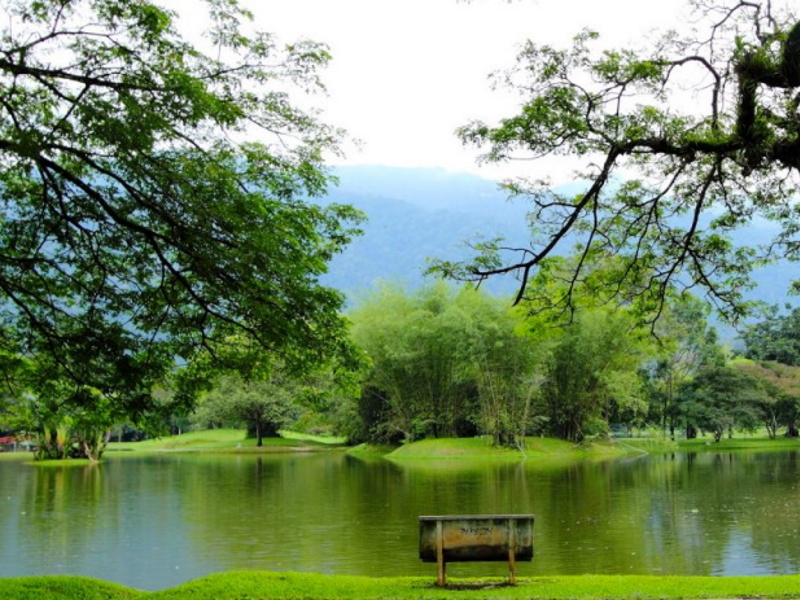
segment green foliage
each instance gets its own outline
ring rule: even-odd
[[[115,424],[115,412],[112,400],[95,388],[77,385],[65,379],[50,379],[40,377],[42,363],[27,363],[25,368],[17,368],[19,397],[9,398],[6,410],[8,427],[14,432],[35,436],[36,460],[74,458],[83,458],[95,461],[100,459],[108,441],[110,428]]]
[[[429,286],[410,296],[404,290],[383,286],[351,311],[353,340],[366,352],[370,366],[359,404],[362,429],[360,440],[412,440],[426,436],[444,437],[490,433],[498,444],[514,444],[528,428],[535,347],[517,334],[521,321],[502,301],[471,289],[456,291],[441,283]]]
[[[735,362],[735,367],[755,378],[760,382],[764,389],[765,395],[757,400],[756,406],[771,439],[775,439],[779,427],[786,427],[786,437],[798,437],[798,423],[800,419],[800,366],[792,366],[770,361],[759,362],[745,360]]]
[[[303,199],[323,194],[330,179],[321,162],[322,152],[335,149],[341,134],[298,107],[294,95],[319,89],[318,72],[330,58],[325,48],[307,41],[283,47],[267,33],[244,34],[250,16],[234,0],[208,3],[207,33],[215,45],[214,57],[205,55],[177,35],[174,14],[148,1],[98,0],[12,2],[7,6],[0,36],[0,319],[0,365],[5,381],[16,382],[16,357],[36,360],[42,384],[72,382],[76,389],[97,390],[118,420],[139,420],[159,407],[152,393],[156,385],[181,385],[174,399],[188,406],[211,377],[207,369],[192,369],[175,379],[175,367],[190,365],[203,353],[209,368],[224,366],[219,351],[234,335],[249,339],[254,347],[279,354],[289,368],[301,370],[334,354],[349,356],[341,294],[318,283],[330,259],[349,242],[360,214],[345,206],[320,207]],[[12,395],[20,396],[25,387],[14,387]],[[79,402],[69,394],[61,402]]]
[[[787,314],[779,314],[777,307],[770,307],[765,313],[760,321],[750,326],[740,335],[745,344],[745,356],[760,361],[774,361],[787,365],[800,366],[800,309],[796,308],[792,310]]]
[[[257,446],[263,446],[263,437],[279,437],[279,431],[293,421],[297,414],[296,396],[298,392],[299,383],[287,377],[284,371],[278,366],[269,376],[259,380],[245,380],[236,374],[224,375],[217,379],[212,389],[201,399],[194,419],[204,425],[216,423],[224,426],[229,425],[245,424],[251,437],[255,437]]]
[[[777,306],[766,309],[761,321],[749,326],[740,336],[746,345],[744,355],[756,362],[745,362],[736,366],[758,378],[764,385],[770,396],[769,402],[762,403],[761,408],[764,421],[772,438],[776,435],[779,426],[786,426],[786,436],[796,437],[800,434],[798,423],[800,419],[800,390],[797,371],[800,361],[800,310],[794,309],[787,314],[779,314]]]
[[[584,31],[565,49],[528,42],[518,56],[516,67],[496,77],[523,96],[518,113],[492,126],[476,120],[458,131],[463,141],[485,149],[482,159],[491,162],[553,158],[569,161],[585,184],[578,195],[560,194],[537,172],[505,183],[508,192],[531,201],[532,242],[529,248],[507,247],[500,241],[482,246],[473,262],[439,262],[433,269],[459,279],[480,280],[493,275],[516,272],[521,280],[517,302],[529,297],[538,288],[528,284],[552,257],[577,246],[580,259],[571,264],[568,281],[577,283],[594,268],[597,257],[613,256],[618,266],[594,291],[603,301],[630,304],[631,297],[642,296],[647,304],[663,307],[673,290],[700,288],[725,316],[735,320],[752,308],[744,299],[752,268],[779,257],[797,258],[798,207],[795,200],[800,190],[800,148],[796,70],[799,29],[792,14],[780,14],[772,3],[744,2],[729,6],[698,3],[688,33],[668,32],[647,50],[601,48],[596,33]],[[730,233],[759,217],[777,224],[772,245],[740,247],[730,242]],[[561,310],[572,310],[575,290],[571,285],[556,306]]]
[[[656,326],[655,333],[658,339],[656,354],[643,367],[642,374],[650,407],[649,418],[660,425],[664,436],[669,430],[669,437],[674,440],[679,414],[677,396],[679,388],[704,367],[723,366],[724,359],[719,348],[716,332],[708,324],[709,305],[686,293],[673,299],[665,308]]]
[[[628,314],[604,309],[583,310],[556,336],[547,362],[542,390],[542,395],[549,420],[549,429],[552,434],[566,440],[581,441],[585,438],[608,435],[609,420],[613,413],[626,416],[628,422],[645,413],[646,409],[638,375],[638,369],[643,359],[640,333],[636,333],[634,323]]]
[[[757,405],[768,400],[768,396],[758,379],[747,373],[732,367],[709,367],[700,372],[694,379],[683,385],[679,393],[680,410],[688,431],[699,429],[713,433],[715,442],[719,442],[725,433],[731,435],[735,427],[753,429],[759,421]],[[688,433],[686,437],[694,437]]]

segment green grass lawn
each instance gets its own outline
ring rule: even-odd
[[[769,451],[800,449],[800,439],[780,437],[772,441],[765,435],[738,435],[732,439],[723,439],[716,444],[711,437],[673,441],[660,437],[615,438],[578,444],[552,438],[528,437],[524,449],[499,448],[492,445],[489,437],[431,439],[414,442],[397,447],[362,445],[348,450],[351,454],[364,458],[384,458],[405,463],[439,461],[503,461],[530,460],[555,463],[572,458],[601,458],[633,453],[690,452],[711,452],[748,450]],[[257,447],[255,439],[247,438],[245,430],[229,429],[214,429],[198,431],[135,442],[110,442],[106,451],[110,455],[127,455],[131,453],[164,452],[248,453],[327,450],[344,447],[344,438],[322,437],[283,431],[280,438],[264,438],[262,447]],[[31,459],[30,452],[9,453],[0,453],[0,460]]]
[[[736,435],[733,439],[723,438],[716,444],[711,437],[689,440],[680,440],[677,445],[681,451],[711,451],[726,451],[749,450],[768,451],[773,450],[777,451],[794,450],[800,449],[800,439],[779,436],[774,440],[765,435],[751,436]]]
[[[386,455],[389,459],[395,460],[438,459],[452,459],[471,458],[501,460],[505,459],[518,460],[521,454],[518,450],[507,448],[499,448],[492,445],[489,437],[476,437],[474,438],[461,438],[427,439],[403,445]]]
[[[393,450],[384,448],[373,450],[369,447],[362,451],[383,454],[387,458],[400,462],[440,460],[527,460],[555,462],[568,457],[577,458],[601,458],[627,454],[642,454],[672,452],[704,452],[759,451],[782,451],[800,449],[800,439],[780,437],[771,441],[766,435],[738,435],[732,439],[723,439],[716,444],[710,436],[691,440],[672,441],[661,437],[643,437],[603,439],[577,444],[553,438],[528,437],[524,449],[499,448],[492,445],[489,437],[435,439],[412,442]]]
[[[32,452],[26,451],[24,452],[0,452],[0,460],[30,460],[32,456]]]
[[[0,579],[0,596],[5,600],[238,600],[350,600],[499,599],[521,599],[642,600],[764,598],[800,598],[800,576],[724,577],[630,576],[564,576],[521,578],[517,586],[508,586],[503,579],[456,579],[449,581],[447,589],[435,587],[435,576],[407,578],[377,578],[296,573],[245,571],[215,574],[168,589],[155,592],[142,592],[88,578],[60,576]]]
[[[107,449],[109,453],[136,452],[162,452],[167,451],[237,453],[323,449],[341,446],[343,442],[341,438],[313,436],[284,431],[280,438],[263,438],[263,447],[257,447],[255,438],[247,438],[245,430],[229,429],[214,429],[210,430],[195,431],[175,436],[167,436],[136,442],[110,442]]]
[[[474,438],[456,438],[424,440],[406,444],[384,455],[389,459],[402,462],[422,460],[537,460],[558,461],[565,458],[604,457],[632,453],[638,453],[676,449],[676,444],[662,440],[605,440],[582,444],[578,444],[553,438],[533,437],[526,438],[524,449],[501,448],[493,446],[489,437],[476,437]]]

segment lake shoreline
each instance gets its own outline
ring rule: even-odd
[[[527,437],[523,448],[509,448],[493,446],[487,437],[466,438],[446,438],[422,440],[396,447],[361,445],[348,451],[350,455],[388,459],[400,463],[414,461],[453,460],[487,460],[506,461],[559,459],[570,458],[601,458],[637,454],[654,454],[755,451],[783,451],[800,450],[800,439],[781,437],[769,440],[765,435],[727,439],[715,443],[709,438],[672,441],[667,439],[647,437],[602,439],[584,443],[575,443],[554,438],[538,437]]]
[[[461,596],[472,599],[495,598],[617,600],[735,598],[784,598],[800,596],[800,575],[730,577],[622,575],[611,576],[597,575],[520,577],[516,586],[510,586],[502,579],[454,579],[444,588],[436,587],[434,573],[429,577],[373,577],[262,571],[235,571],[209,575],[165,590],[146,592],[86,577],[58,576],[21,577],[0,579],[4,600],[28,600],[32,598],[47,598],[57,600],[99,599],[116,600],[232,600],[257,597],[261,600],[282,600],[296,598],[311,600],[414,600],[454,598]]]
[[[765,436],[754,436],[727,438],[715,443],[711,437],[674,441],[659,437],[637,437],[600,439],[579,443],[544,437],[527,437],[523,448],[494,447],[489,437],[425,439],[397,446],[366,444],[347,446],[342,438],[330,438],[285,432],[278,438],[265,438],[263,447],[256,446],[254,439],[246,438],[246,431],[224,429],[193,432],[136,442],[112,442],[104,454],[104,458],[147,453],[177,454],[188,453],[246,455],[275,453],[344,452],[356,458],[369,459],[385,459],[400,463],[423,461],[454,460],[511,462],[526,460],[550,460],[557,461],[573,458],[611,458],[624,455],[641,454],[800,450],[800,439],[783,437],[771,439]],[[31,452],[0,453],[0,460],[26,459],[33,463]],[[75,461],[66,459],[34,463],[40,465],[68,464]]]

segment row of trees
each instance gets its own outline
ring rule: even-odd
[[[797,418],[800,407],[800,368],[761,358],[766,342],[756,334],[766,326],[763,322],[749,329],[739,357],[719,343],[705,304],[688,295],[672,298],[654,326],[642,322],[633,310],[594,305],[590,297],[577,312],[554,319],[551,313],[537,312],[527,303],[512,309],[508,302],[470,289],[455,290],[440,283],[411,294],[395,287],[382,287],[351,312],[354,340],[369,356],[369,364],[350,435],[351,439],[399,442],[425,437],[490,435],[497,444],[520,445],[526,435],[545,434],[575,441],[611,433],[612,428],[655,428],[670,436],[696,437],[699,432],[711,433],[717,441],[734,430],[765,427],[773,438],[782,427],[788,435],[797,435]],[[771,316],[770,329],[798,317],[794,312],[785,317]]]
[[[97,459],[110,427],[124,421],[148,429],[165,414],[187,412],[222,372],[250,377],[255,355],[272,354],[285,370],[302,374],[330,361],[355,359],[347,340],[342,293],[319,282],[330,260],[355,234],[362,214],[348,206],[322,205],[309,199],[323,195],[332,179],[322,159],[325,152],[337,152],[344,133],[320,120],[308,97],[323,89],[319,74],[331,58],[325,46],[311,41],[284,43],[252,27],[252,15],[234,0],[201,0],[193,4],[192,18],[203,23],[205,41],[194,45],[181,36],[177,13],[148,0],[17,0],[3,4],[0,31],[0,400],[0,417],[12,426],[38,432],[42,456],[79,455]]]
[[[174,431],[213,427],[246,427],[258,445],[284,428],[344,436],[352,442],[399,443],[423,438],[490,436],[496,445],[521,447],[528,435],[548,435],[574,441],[649,428],[671,438],[709,433],[718,441],[738,429],[766,428],[770,436],[797,436],[800,417],[800,366],[776,360],[775,352],[796,345],[795,329],[800,319],[800,308],[785,315],[775,314],[747,329],[737,356],[719,343],[705,304],[689,295],[672,298],[654,325],[642,321],[636,310],[597,305],[589,295],[577,311],[554,318],[552,311],[539,312],[531,302],[513,308],[507,298],[499,298],[470,287],[458,288],[439,282],[410,293],[400,286],[381,285],[350,311],[352,343],[363,353],[359,370],[329,367],[300,375],[269,358],[247,376],[231,372],[217,377],[208,391],[201,393],[193,412],[173,412],[169,423]],[[39,457],[89,456],[98,459],[116,424],[108,399],[97,393],[78,404],[57,403],[58,389],[51,396],[25,397],[12,404],[1,421],[14,430],[38,432]],[[166,408],[173,406],[169,392],[161,390],[155,394]],[[154,419],[149,430],[165,432],[166,421]]]
[[[361,369],[345,374],[328,369],[298,380],[275,364],[269,374],[254,381],[228,375],[219,378],[213,389],[201,397],[196,412],[184,418],[186,427],[246,426],[258,441],[285,428],[343,435],[353,442],[399,443],[423,438],[486,435],[499,445],[522,446],[527,435],[549,435],[575,441],[646,428],[670,438],[711,434],[717,441],[736,430],[765,428],[770,436],[797,436],[800,413],[800,367],[772,359],[770,347],[795,343],[793,328],[800,319],[800,309],[784,315],[774,314],[747,329],[736,354],[720,343],[708,321],[709,309],[704,303],[689,295],[672,298],[655,325],[645,323],[635,310],[596,305],[590,296],[576,313],[555,318],[551,312],[537,312],[531,304],[512,307],[508,301],[468,287],[459,289],[437,282],[411,293],[400,286],[381,285],[350,311],[352,341],[364,353]]]

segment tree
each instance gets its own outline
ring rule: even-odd
[[[475,394],[469,388],[461,338],[466,329],[465,316],[455,305],[453,292],[444,283],[424,288],[413,296],[396,287],[382,286],[349,314],[353,324],[352,334],[355,342],[367,354],[370,365],[361,402],[361,414],[372,437],[386,440],[457,436],[464,425],[468,423]]]
[[[36,460],[75,458],[87,459],[94,462],[99,461],[105,450],[114,421],[111,401],[97,391],[84,386],[78,387],[67,381],[45,381],[38,386],[38,393],[28,392],[16,399],[9,409],[9,419],[11,427],[14,431],[35,436],[34,456]]]
[[[798,437],[798,420],[800,420],[800,366],[792,366],[772,361],[757,362],[748,360],[741,360],[736,362],[735,367],[759,380],[766,393],[757,403],[763,421],[770,437],[774,439],[777,435],[778,428],[782,426],[786,427],[786,437]]]
[[[757,378],[732,366],[714,366],[703,370],[692,380],[684,384],[679,394],[682,413],[687,429],[687,438],[694,437],[693,433],[698,429],[711,432],[717,443],[727,431],[731,436],[734,427],[754,428],[759,419],[758,405],[765,401],[767,394]]]
[[[295,398],[298,393],[299,383],[289,378],[281,368],[275,368],[270,376],[257,380],[246,380],[237,374],[223,375],[216,381],[212,389],[201,399],[196,419],[205,422],[225,422],[237,425],[243,423],[247,426],[248,434],[256,439],[256,447],[262,447],[264,437],[279,437],[279,431],[291,422],[297,413]]]
[[[608,434],[609,418],[612,412],[637,414],[646,412],[641,393],[638,371],[644,357],[640,348],[632,319],[623,311],[616,312],[597,308],[581,310],[556,339],[545,369],[542,393],[551,433],[563,439],[579,442],[590,436]]]
[[[718,345],[716,331],[709,327],[707,320],[709,309],[707,304],[689,294],[684,294],[676,298],[671,298],[655,328],[658,341],[657,356],[646,364],[643,373],[651,404],[650,415],[661,427],[664,434],[668,431],[673,440],[679,414],[677,395],[680,386],[700,370],[707,367],[724,365],[724,357]]]
[[[769,307],[763,316],[762,320],[748,327],[742,332],[741,337],[745,344],[745,357],[760,361],[773,361],[787,365],[800,366],[800,309],[796,308],[783,315],[779,314],[777,307]]]
[[[267,33],[245,34],[243,25],[252,17],[233,0],[207,0],[207,31],[213,56],[204,54],[177,35],[175,15],[146,0],[15,0],[4,5],[0,48],[0,369],[15,395],[16,366],[21,356],[40,364],[43,381],[67,381],[110,399],[112,412],[133,420],[156,408],[152,393],[155,384],[190,383],[187,376],[167,382],[178,368],[191,364],[202,353],[214,358],[233,334],[250,339],[253,347],[279,355],[289,368],[300,369],[336,353],[348,355],[341,294],[318,283],[330,258],[348,243],[360,214],[345,206],[320,207],[303,198],[322,195],[331,179],[321,163],[324,151],[335,151],[341,134],[292,102],[295,93],[321,88],[317,73],[331,58],[323,46],[305,41],[283,46]],[[196,380],[175,397],[189,405],[200,388]]]
[[[527,428],[536,354],[534,345],[517,331],[523,322],[503,301],[469,288],[454,290],[443,283],[425,287],[410,296],[405,290],[386,286],[380,288],[351,311],[353,340],[364,350],[369,362],[359,406],[362,431],[356,438],[386,441],[412,440],[424,437],[471,436],[481,432],[491,435],[498,444],[517,444]]]
[[[798,386],[798,367],[800,367],[800,309],[795,308],[786,314],[780,314],[777,307],[769,307],[765,312],[761,321],[749,326],[742,332],[741,337],[745,344],[745,356],[756,362],[744,363],[739,367],[760,379],[770,391],[772,397],[770,402],[764,406],[765,418],[770,435],[774,436],[779,424],[786,426],[786,435],[794,437],[800,435],[797,424],[800,419],[800,390]]]
[[[525,333],[527,325],[520,311],[509,311],[503,299],[491,298],[473,291],[464,291],[456,300],[456,308],[465,315],[465,327],[461,335],[467,372],[477,393],[478,411],[473,418],[480,431],[491,436],[495,445],[520,448],[524,448],[526,435],[530,434],[536,421],[542,421],[541,416],[534,414],[534,400],[541,387],[546,346]]]
[[[587,30],[574,37],[572,48],[560,49],[528,42],[517,58],[517,67],[500,78],[524,96],[520,112],[493,127],[477,120],[459,130],[462,141],[488,148],[482,159],[491,162],[546,158],[573,159],[584,190],[574,195],[556,192],[546,178],[536,174],[505,183],[507,191],[532,201],[533,241],[529,248],[509,248],[498,242],[483,244],[476,259],[468,263],[439,262],[436,269],[453,277],[473,280],[515,271],[520,276],[518,302],[532,290],[525,284],[547,258],[564,246],[578,242],[581,253],[572,274],[573,281],[579,282],[597,255],[611,255],[624,261],[616,276],[601,291],[608,300],[619,298],[621,290],[634,290],[637,296],[663,303],[671,288],[686,289],[700,286],[726,317],[738,317],[747,307],[743,299],[753,264],[780,256],[797,259],[800,245],[796,243],[800,157],[798,97],[800,54],[800,25],[792,15],[779,12],[771,2],[697,2],[696,24],[703,31],[669,32],[647,51],[599,49],[597,34]],[[739,247],[730,242],[729,233],[761,217],[779,225],[775,238],[765,248]],[[570,292],[561,299],[563,307],[570,307],[574,297]]]

